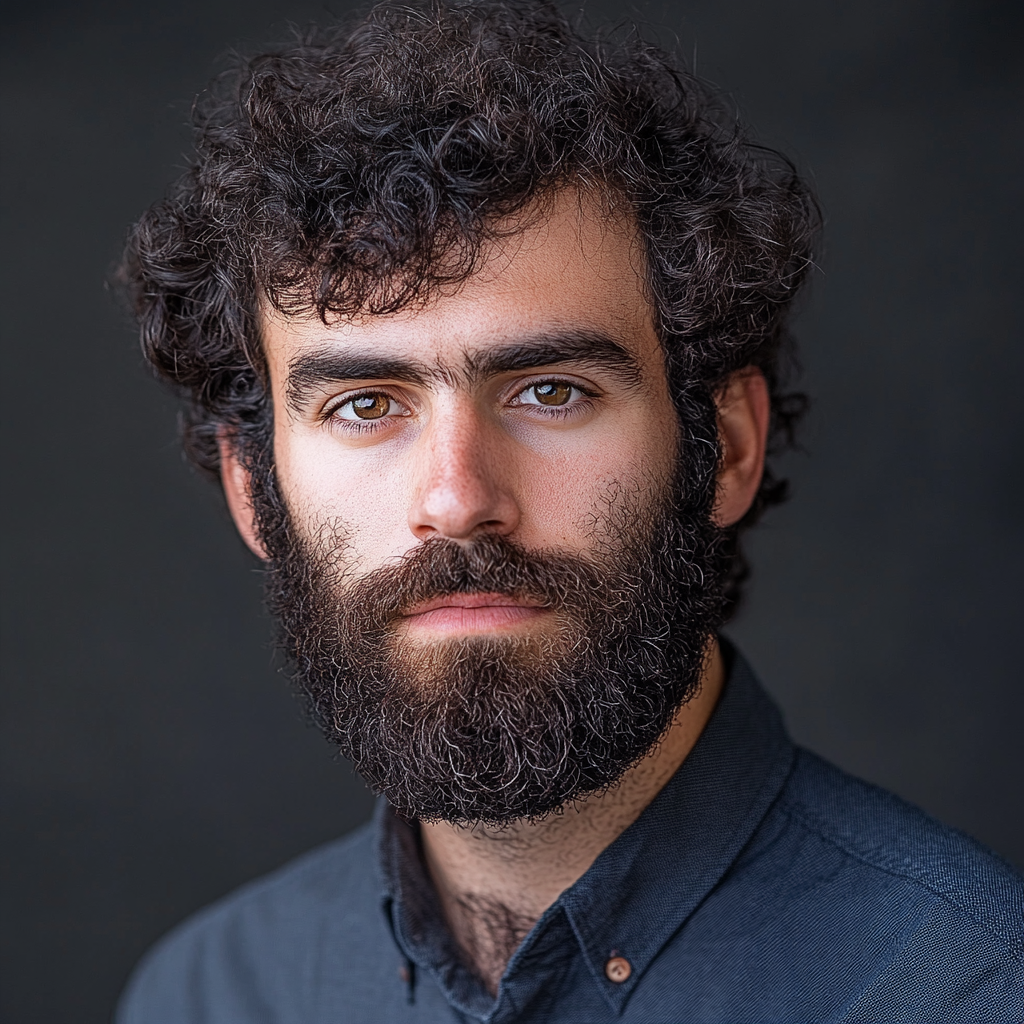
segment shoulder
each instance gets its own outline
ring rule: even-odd
[[[272,1006],[274,1019],[303,1019],[304,1008],[316,988],[317,951],[326,928],[358,933],[364,942],[372,943],[372,922],[383,915],[379,912],[371,826],[364,826],[350,835],[309,852],[271,874],[246,885],[185,921],[157,943],[140,962],[123,996],[118,1015],[119,1024],[133,1024],[154,1019],[192,1021],[214,1019],[260,1019]]]
[[[847,1005],[843,1020],[888,1019],[899,1005],[910,1000],[917,1005],[912,1018],[1024,1020],[1024,880],[1014,868],[972,838],[942,824],[891,793],[853,777],[808,752],[801,750],[775,809],[805,846],[813,846],[819,868],[828,863],[832,876],[826,890],[845,893],[848,936],[862,948],[873,943],[878,952]]]
[[[1016,955],[1024,953],[1024,880],[1013,867],[972,838],[933,819],[918,808],[887,791],[849,775],[811,753],[800,750],[778,809],[872,872],[879,872],[901,882],[912,891],[926,892],[987,931]]]

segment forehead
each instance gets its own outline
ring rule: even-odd
[[[341,316],[325,324],[315,317],[295,318],[267,310],[264,319],[264,340],[272,378],[283,376],[294,359],[327,349],[415,360],[444,367],[470,366],[493,348],[544,335],[587,332],[614,338],[643,359],[658,349],[652,309],[645,286],[643,250],[632,217],[609,208],[608,202],[567,188],[517,219],[498,224],[502,237],[484,247],[475,273],[455,288],[393,314]]]

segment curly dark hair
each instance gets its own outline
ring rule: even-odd
[[[323,318],[360,309],[381,314],[396,311],[472,274],[482,248],[502,220],[565,184],[597,189],[629,204],[646,249],[648,282],[679,419],[707,418],[713,395],[733,371],[752,365],[764,372],[771,392],[773,452],[791,442],[804,399],[785,390],[793,353],[784,318],[809,267],[819,218],[815,201],[787,158],[750,142],[711,90],[633,32],[588,39],[545,0],[439,0],[421,6],[380,3],[354,23],[311,29],[286,48],[241,61],[214,82],[195,104],[195,160],[167,197],[147,211],[131,232],[120,274],[139,319],[145,356],[187,398],[184,443],[191,460],[211,474],[219,471],[218,438],[230,436],[246,464],[265,459],[272,416],[257,313],[264,298],[284,313],[314,312]],[[785,485],[769,470],[743,527],[785,496]],[[737,549],[733,561],[733,598],[746,569]]]

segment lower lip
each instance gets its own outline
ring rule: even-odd
[[[533,621],[546,613],[546,609],[528,606],[497,606],[467,607],[444,607],[407,616],[404,621],[411,630],[463,635],[473,633],[493,632],[516,627]]]

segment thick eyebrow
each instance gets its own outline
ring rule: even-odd
[[[560,332],[539,335],[515,342],[469,352],[461,369],[439,364],[429,365],[418,361],[330,351],[313,352],[298,356],[289,365],[286,388],[287,403],[294,411],[298,411],[327,384],[373,380],[395,381],[425,386],[432,382],[462,380],[471,385],[498,374],[538,369],[565,363],[581,364],[609,372],[625,387],[634,388],[642,385],[643,377],[638,360],[628,349],[608,335],[589,331]]]
[[[628,349],[608,335],[594,331],[571,331],[541,335],[508,345],[497,346],[472,353],[467,357],[467,374],[473,381],[502,373],[536,369],[546,366],[567,363],[581,364],[609,372],[627,387],[638,387],[644,379],[638,360]]]
[[[388,380],[423,385],[442,376],[447,376],[442,369],[414,361],[359,354],[354,356],[338,352],[322,351],[297,356],[289,365],[286,389],[288,405],[297,412],[327,384],[368,380]]]

